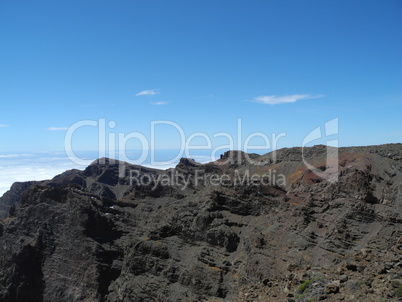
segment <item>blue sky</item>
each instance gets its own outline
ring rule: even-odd
[[[0,152],[38,152],[63,150],[66,128],[81,120],[114,121],[117,126],[107,132],[123,133],[138,132],[150,137],[150,121],[169,120],[179,125],[188,136],[200,130],[210,136],[219,132],[227,132],[236,137],[237,119],[241,118],[243,136],[256,132],[285,134],[278,147],[299,146],[308,133],[331,119],[339,118],[339,146],[383,144],[402,141],[402,2],[398,0],[341,0],[333,1],[311,0],[298,1],[280,0],[239,1],[233,0],[119,0],[19,1],[1,0],[0,5],[0,105]],[[95,150],[98,143],[97,128],[87,127],[79,130],[74,137],[74,149]],[[177,131],[166,126],[157,131],[157,148],[176,148],[178,142]]]

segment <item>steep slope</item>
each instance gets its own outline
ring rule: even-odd
[[[0,200],[0,206],[5,214],[0,225],[0,301],[318,301],[398,301],[402,293],[402,144],[334,149],[339,155],[337,162],[334,157],[327,157],[325,146],[317,146],[303,150],[299,148],[282,149],[262,156],[235,151],[225,153],[218,161],[203,165],[188,159],[182,159],[175,169],[164,171],[147,168],[107,159],[96,161],[83,171],[70,170],[48,181],[16,184]],[[305,162],[315,167],[314,171],[307,169]]]

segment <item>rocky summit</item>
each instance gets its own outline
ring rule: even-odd
[[[47,181],[16,183],[0,198],[0,302],[23,301],[31,302],[46,301],[68,302],[77,301],[280,301],[400,301],[402,297],[402,143],[378,146],[335,148],[320,146],[306,148],[287,148],[263,155],[249,154],[238,151],[225,152],[218,161],[205,164],[183,158],[174,169],[157,170],[104,158],[95,161],[83,171],[70,170]]]

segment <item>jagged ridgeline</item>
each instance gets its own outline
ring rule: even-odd
[[[282,149],[262,156],[233,151],[225,153],[217,162],[201,164],[189,159],[182,159],[176,168],[164,171],[142,167],[107,159],[96,161],[83,171],[71,170],[46,181],[17,183],[0,199],[0,301],[56,301],[61,302],[84,301],[316,301],[398,301],[402,295],[402,144],[391,144],[378,146],[341,148],[332,153],[338,156],[330,158],[326,146]]]

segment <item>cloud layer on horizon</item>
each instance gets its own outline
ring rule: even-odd
[[[86,168],[73,163],[65,157],[46,157],[45,155],[39,158],[32,154],[2,154],[0,157],[0,168],[2,172],[0,176],[0,197],[8,190],[14,182],[29,181],[36,180],[34,181],[49,179],[72,168],[84,170],[82,169]]]

